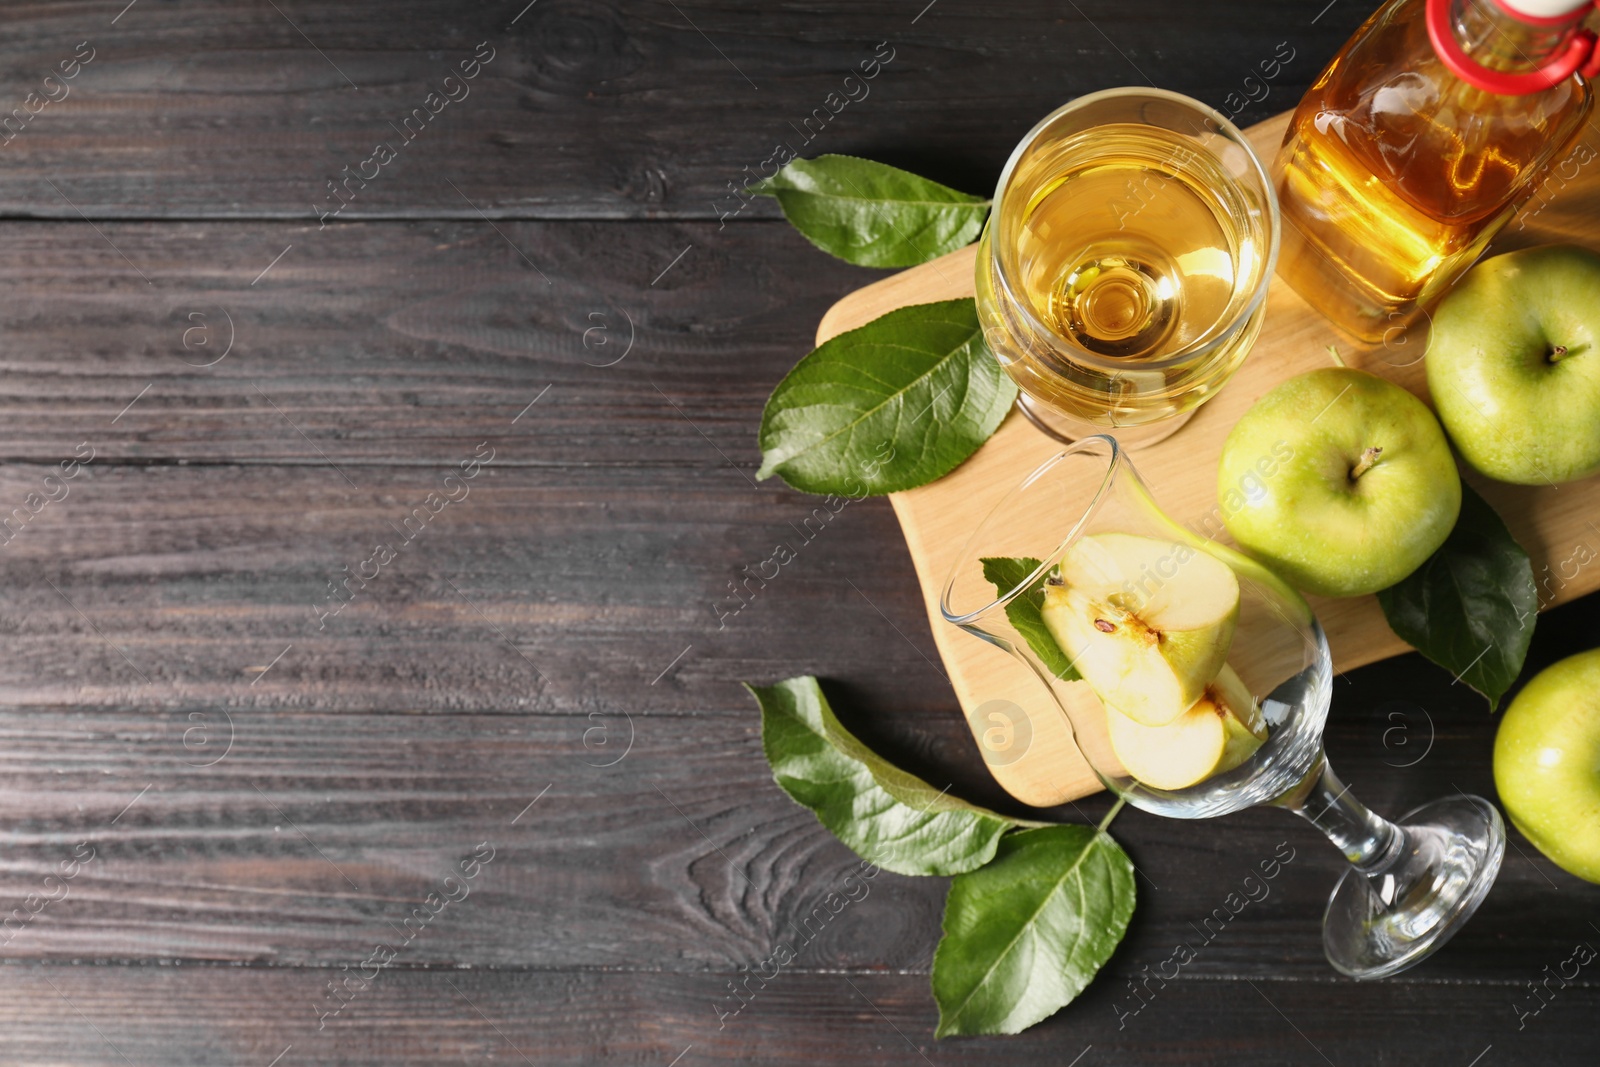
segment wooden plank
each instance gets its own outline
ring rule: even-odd
[[[499,223],[500,232],[481,221],[346,225],[327,231],[289,223],[100,223],[8,223],[0,280],[9,296],[1,307],[0,457],[56,463],[87,440],[100,462],[453,463],[482,440],[513,435],[520,445],[507,463],[592,467],[673,465],[725,470],[730,461],[754,474],[756,429],[767,392],[808,346],[817,315],[870,273],[821,256],[783,222],[718,229],[714,224]]]
[[[288,709],[579,714],[619,704],[668,712],[751,707],[736,683],[811,672],[853,679],[865,702],[892,711],[927,708],[943,690],[906,570],[886,571],[884,558],[899,554],[890,513],[882,501],[861,501],[817,518],[816,502],[775,484],[754,490],[736,470],[512,467],[535,456],[510,432],[490,440],[496,460],[417,530],[430,493],[458,492],[443,481],[455,462],[400,467],[87,465],[0,549],[0,617],[7,643],[0,669],[0,702],[9,706]],[[12,516],[57,468],[0,465],[0,515]],[[766,581],[759,575],[778,541],[794,546],[795,560]],[[379,567],[380,543],[396,556]],[[470,439],[456,454],[474,456]]]
[[[688,718],[616,711],[591,716],[422,716],[255,713],[216,708],[200,714],[0,714],[7,822],[0,900],[14,923],[0,935],[7,957],[265,961],[332,966],[361,959],[380,941],[402,952],[401,965],[722,969],[759,958],[790,921],[798,923],[860,863],[771,783],[749,713]],[[886,930],[908,931],[931,952],[942,895],[940,883],[907,881],[871,908],[886,934],[868,939],[866,924],[850,921],[851,939],[830,937],[816,959],[862,969],[904,953]],[[430,893],[458,896],[433,917],[414,918]],[[488,841],[476,878],[462,880],[459,867]],[[74,877],[46,881],[75,854],[88,857]],[[29,915],[29,894],[59,897]]]
[[[27,4],[10,10],[0,57],[0,116],[23,109],[4,148],[7,179],[0,187],[0,214],[65,218],[287,218],[313,223],[336,203],[326,184],[355,174],[338,220],[407,217],[675,218],[776,217],[770,201],[749,205],[728,186],[758,174],[780,141],[807,155],[838,151],[880,157],[979,192],[994,179],[1012,145],[1036,118],[1074,95],[1159,74],[1162,83],[1225,106],[1230,97],[1245,104],[1246,79],[1286,39],[1299,54],[1268,87],[1252,79],[1254,116],[1294,100],[1363,13],[1338,6],[1319,19],[1273,0],[1243,0],[1226,19],[1174,4],[1156,21],[1110,0],[1087,0],[1076,8],[1034,0],[1009,6],[1002,20],[981,9],[942,4],[922,14],[901,4],[806,3],[779,11],[709,0],[442,6],[430,0],[239,5],[213,0],[139,4],[122,14],[76,5]],[[465,88],[443,83],[482,41],[495,56]],[[41,81],[82,43],[94,57],[65,85]],[[440,91],[434,117],[408,142],[401,123]],[[869,83],[843,81],[880,52],[891,57]],[[362,166],[379,142],[397,145],[392,163]],[[1123,47],[1106,48],[1101,30]]]
[[[1528,992],[1501,985],[1385,983],[1179,980],[1157,989],[1143,1013],[1118,1029],[1116,990],[1098,983],[1067,1011],[1018,1037],[933,1040],[936,1013],[924,978],[863,971],[823,975],[782,972],[738,1014],[719,1020],[718,1005],[732,1003],[727,974],[669,975],[645,972],[389,971],[319,1032],[314,998],[339,971],[274,968],[13,966],[0,969],[8,1062],[23,1067],[127,1067],[128,1063],[196,1067],[220,1063],[337,1065],[341,1067],[525,1063],[556,1067],[604,1062],[622,1067],[709,1064],[811,1065],[821,1063],[922,1067],[931,1062],[1005,1066],[1072,1061],[1132,1067],[1232,1067],[1237,1064],[1366,1063],[1377,1040],[1393,1062],[1453,1064],[1512,1062],[1574,1067],[1593,1063],[1592,1006],[1596,988],[1588,981],[1566,988],[1519,1032],[1514,1008]],[[1382,1020],[1403,1019],[1407,1024],[1375,1032]]]
[[[918,572],[936,643],[963,707],[970,711],[991,699],[1009,699],[1028,711],[1034,743],[1023,758],[995,763],[992,771],[1010,793],[1031,804],[1049,805],[1102,787],[1073,743],[1067,723],[1035,678],[1007,656],[943,623],[937,602],[952,563],[980,518],[1059,446],[1013,412],[992,439],[956,471],[935,483],[892,497]],[[1225,435],[1256,399],[1283,380],[1328,363],[1327,346],[1337,344],[1349,364],[1386,376],[1427,399],[1424,370],[1425,326],[1404,332],[1375,347],[1354,346],[1312,310],[1280,279],[1273,280],[1262,334],[1249,358],[1230,384],[1173,437],[1133,453],[1133,461],[1164,510],[1191,529],[1214,530],[1218,503],[1215,473]],[[1600,479],[1561,486],[1523,487],[1495,483],[1474,475],[1470,481],[1494,504],[1531,557],[1542,588],[1541,607],[1563,603],[1600,588],[1600,569],[1570,566],[1585,545],[1589,556],[1600,550],[1600,534],[1591,522],[1600,509]],[[818,327],[818,343],[902,305],[972,295],[974,252],[970,247],[855,292],[831,309]],[[1551,184],[1527,218],[1508,228],[1495,250],[1561,240],[1600,244],[1600,173],[1580,170],[1574,180]],[[1374,596],[1341,599],[1309,598],[1328,636],[1337,670],[1346,670],[1402,653],[1409,647],[1390,631]],[[1262,158],[1272,160],[1287,124],[1287,113],[1247,131]]]
[[[0,713],[0,799],[9,814],[0,842],[0,918],[28,905],[29,893],[60,897],[0,933],[0,952],[11,959],[213,961],[336,968],[402,936],[405,918],[483,840],[497,851],[470,894],[406,944],[402,965],[731,974],[762,960],[859,866],[854,856],[773,784],[759,748],[759,722],[747,699],[726,712],[711,706],[738,698],[735,684],[701,679],[692,687],[699,709],[672,713],[617,684],[597,710],[528,714],[364,714],[226,704],[186,711],[28,708]],[[1344,860],[1310,827],[1276,810],[1241,812],[1196,835],[1194,825],[1127,809],[1114,829],[1139,868],[1137,917],[1107,979],[1160,965],[1175,944],[1211,934],[1185,976],[1212,979],[1268,974],[1314,982],[1330,977],[1320,949],[1320,911]],[[1356,796],[1393,816],[1454,789],[1492,790],[1485,753],[1495,727],[1475,696],[1415,664],[1359,671],[1338,685],[1328,751]],[[1588,897],[1517,835],[1494,893],[1453,946],[1406,980],[1517,985],[1585,937]],[[882,874],[795,962],[794,971],[926,973],[937,940],[947,880]],[[984,800],[994,788],[953,709],[896,709],[852,694],[872,668],[860,665],[846,685],[830,685],[840,715],[903,765],[957,794]],[[1574,605],[1558,609],[1533,649],[1533,668],[1600,639],[1600,623]],[[46,881],[82,842],[95,852],[64,890]],[[1206,919],[1241,887],[1260,897],[1220,928]],[[1095,822],[1110,805],[1104,795],[1060,808],[1058,818]],[[1243,881],[1273,857],[1285,861],[1263,894]]]

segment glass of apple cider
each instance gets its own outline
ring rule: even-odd
[[[1332,698],[1333,667],[1324,633],[1306,600],[1261,564],[1177,524],[1161,510],[1115,437],[1096,435],[1078,440],[1035,470],[979,525],[953,565],[939,604],[944,620],[1012,655],[1039,686],[1026,715],[1064,715],[1078,749],[1104,785],[1134,806],[1167,817],[1194,819],[1223,816],[1257,804],[1284,808],[1315,824],[1350,862],[1329,900],[1323,923],[1324,951],[1335,969],[1358,978],[1378,978],[1409,968],[1438,948],[1471,916],[1495,880],[1506,844],[1503,822],[1492,803],[1459,792],[1424,805],[1391,822],[1363,806],[1333,774],[1323,750],[1323,733]]]
[[[1021,391],[1019,407],[1038,427],[1065,441],[1112,429],[1125,447],[1154,442],[1172,433],[1236,371],[1259,333],[1278,248],[1278,205],[1271,180],[1244,135],[1217,111],[1187,97],[1163,90],[1126,88],[1090,94],[1055,110],[1016,147],[999,180],[992,214],[979,245],[975,279],[978,311],[989,345]]]

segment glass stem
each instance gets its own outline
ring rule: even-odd
[[[1323,758],[1297,789],[1284,797],[1279,804],[1315,825],[1337,847],[1356,870],[1367,877],[1378,899],[1389,905],[1395,898],[1395,881],[1390,872],[1405,851],[1405,834],[1400,828],[1372,812],[1352,796]]]

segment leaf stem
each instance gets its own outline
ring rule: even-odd
[[[1119,797],[1113,806],[1096,828],[1096,833],[1105,833],[1106,829],[1126,803],[1126,797]]]

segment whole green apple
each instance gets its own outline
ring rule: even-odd
[[[1287,380],[1259,399],[1231,430],[1222,451],[1218,490],[1224,524],[1240,546],[1300,589],[1326,596],[1353,596],[1382,590],[1408,576],[1442,545],[1458,518],[1461,496],[1459,476],[1444,433],[1429,409],[1405,389],[1372,374],[1342,367],[1317,370]]]
[[[1549,484],[1574,480],[1600,471],[1600,292],[1600,255],[1575,246],[1545,246],[1506,253],[1478,264],[1460,280],[1435,311],[1426,358],[1428,385],[1439,416],[1465,461],[1491,478],[1519,484]]]
[[[1500,798],[1514,825],[1543,853],[1560,867],[1587,881],[1600,883],[1600,648],[1569,657],[1545,669],[1526,685],[1504,714],[1494,743],[1493,772]]]

